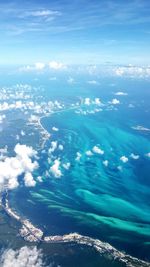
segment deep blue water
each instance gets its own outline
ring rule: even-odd
[[[46,143],[44,148],[38,149],[39,157],[39,169],[34,176],[42,175],[43,183],[38,182],[36,188],[29,188],[19,187],[10,194],[11,204],[21,215],[30,219],[34,224],[39,226],[48,234],[60,234],[76,232],[106,241],[113,245],[117,248],[139,258],[150,260],[150,169],[149,158],[146,154],[150,152],[150,130],[135,130],[137,129],[133,128],[139,125],[144,127],[150,129],[150,123],[149,118],[150,110],[149,103],[150,85],[148,81],[141,80],[139,81],[123,79],[105,78],[99,80],[99,85],[92,85],[87,83],[88,77],[76,77],[76,83],[71,85],[66,83],[66,77],[62,76],[57,81],[49,81],[47,77],[38,77],[39,81],[32,79],[37,77],[28,76],[24,77],[20,75],[17,79],[17,83],[28,83],[37,88],[33,93],[37,96],[44,96],[42,101],[57,100],[64,103],[64,111],[56,113],[42,119],[41,122],[44,128],[51,133],[51,137]],[[70,105],[87,97],[94,101],[95,98],[100,98],[103,104],[101,107],[102,111],[89,113],[95,109],[94,105],[87,106],[83,104],[79,107],[73,110],[69,109]],[[13,137],[10,139],[10,130],[15,121],[15,114],[12,119],[10,116],[10,124],[2,132],[1,138],[2,144],[6,142],[13,147]],[[55,178],[49,170],[55,159],[59,159],[61,163],[60,168],[63,175],[59,178]],[[27,133],[22,142],[32,145],[36,148],[38,137],[34,138],[28,135],[31,129],[26,126]],[[56,141],[63,146],[63,150],[56,149],[51,156],[48,152],[52,141]],[[95,153],[91,156],[87,156],[86,152],[95,146],[101,148],[105,153],[101,155]],[[17,128],[21,130],[25,122],[22,117],[17,122],[17,127],[11,130],[17,132]],[[111,106],[109,102],[114,98],[119,99],[120,104]],[[71,163],[69,170],[65,170],[61,165],[67,162]],[[123,96],[116,96],[115,92],[122,91],[128,94]],[[128,162],[124,163],[119,159],[123,156],[128,157]],[[75,160],[77,152],[81,153],[81,159],[78,161]],[[86,115],[79,113],[75,113],[81,109],[87,112]],[[140,158],[136,160],[131,157],[132,152]],[[58,132],[52,131],[53,126],[59,128]],[[10,84],[16,83],[16,78],[12,78]],[[108,167],[102,163],[108,159]],[[4,135],[8,136],[4,142]],[[51,157],[51,163],[47,160]]]

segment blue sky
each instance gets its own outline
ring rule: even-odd
[[[109,62],[113,64],[149,64],[150,60],[150,0],[76,0],[72,1],[68,0],[36,0],[22,1],[16,0],[12,1],[6,0],[0,0],[0,64],[30,64],[41,61],[46,62],[52,60],[61,61],[67,64],[73,63],[78,64],[95,64]]]

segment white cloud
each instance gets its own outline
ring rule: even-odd
[[[89,150],[84,153],[88,156],[92,156],[93,155],[92,151]]]
[[[30,146],[29,148],[29,146],[17,144],[15,147],[14,151],[15,151],[18,156],[20,156],[20,158],[23,158],[35,156],[37,155],[37,152]]]
[[[124,96],[129,95],[127,93],[120,91],[118,92],[116,92],[115,95],[120,96]]]
[[[49,149],[49,153],[51,153],[55,151],[57,149],[58,143],[57,141],[52,141],[51,144],[51,148]]]
[[[60,161],[61,160],[57,159],[53,162],[55,163],[50,167],[50,170],[54,177],[58,178],[62,176],[61,170],[59,169],[60,165]]]
[[[63,63],[54,61],[50,61],[52,62],[48,62],[50,63],[48,64],[50,69],[57,70],[65,69],[66,67]]]
[[[98,147],[96,146],[95,145],[92,149],[93,152],[97,154],[103,155],[104,153],[104,151]]]
[[[0,123],[4,123],[3,122],[6,117],[4,114],[2,115],[0,115]]]
[[[42,182],[43,181],[41,176],[38,176],[37,179],[37,181]]]
[[[9,249],[5,251],[4,252],[1,257],[0,262],[0,266],[3,267],[41,267],[43,266],[42,259],[42,253],[35,247],[30,247],[24,246],[26,247],[23,247],[18,250]]]
[[[115,74],[118,76],[122,76],[124,73],[124,68],[118,67],[119,68],[115,69]]]
[[[101,105],[102,104],[100,99],[99,98],[95,98],[94,103],[94,104],[99,105]]]
[[[77,161],[80,161],[80,159],[82,155],[80,152],[78,152],[77,151],[76,156],[75,160]]]
[[[58,131],[60,130],[56,127],[52,127],[52,130],[54,131]]]
[[[45,63],[41,62],[37,62],[33,65],[27,65],[20,68],[19,67],[19,71],[28,72],[37,71],[41,71],[45,69],[46,65]]]
[[[113,71],[115,75],[120,76],[125,76],[133,78],[145,78],[150,77],[150,67],[144,66],[134,66],[130,64],[127,66],[123,66],[114,68]]]
[[[30,16],[39,17],[44,17],[58,15],[62,14],[58,11],[48,10],[49,9],[45,10],[39,10],[26,13]]]
[[[86,105],[90,105],[91,103],[91,102],[90,98],[85,98],[84,103]]]
[[[0,153],[5,154],[9,153],[8,152],[8,148],[7,144],[4,148],[0,148]]]
[[[35,69],[38,70],[43,70],[45,68],[45,64],[41,62],[37,62],[36,64],[35,62]]]
[[[130,157],[135,160],[139,159],[139,155],[135,155],[134,153],[131,153]]]
[[[138,125],[136,126],[131,127],[132,129],[140,131],[150,131],[150,128],[143,127],[143,126]]]
[[[19,183],[18,178],[20,175],[29,173],[31,174],[34,170],[38,168],[38,164],[37,161],[32,161],[31,158],[36,156],[37,154],[37,152],[31,147],[24,145],[17,144],[15,147],[14,152],[15,150],[16,156],[14,157],[8,157],[1,161],[0,162],[0,190],[2,190],[5,188],[13,189],[19,186]],[[32,181],[32,185],[33,187],[33,183]],[[31,175],[30,178],[31,180]]]
[[[95,80],[91,80],[86,83],[93,85],[97,85],[99,83]]]
[[[150,152],[149,152],[145,155],[150,158],[150,153]]]
[[[30,187],[34,187],[36,184],[35,180],[33,178],[32,174],[30,172],[26,172],[24,178],[25,186]]]
[[[65,163],[61,166],[65,167],[63,168],[67,170],[69,169],[71,164],[69,163],[71,162],[66,162],[68,163]]]
[[[115,98],[111,100],[113,101],[109,102],[114,105],[119,104],[120,104],[120,101],[117,99]]]
[[[22,129],[20,133],[22,136],[25,136],[25,133]]]
[[[17,133],[16,138],[17,142],[20,138],[20,137]]]
[[[62,151],[64,148],[62,144],[61,143],[58,147],[58,149]]]
[[[120,160],[124,163],[128,162],[128,158],[126,156],[122,156],[121,158],[120,156]]]
[[[107,167],[109,163],[108,160],[104,160],[103,163],[104,166]]]

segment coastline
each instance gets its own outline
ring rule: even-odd
[[[73,243],[90,246],[92,247],[103,256],[103,254],[108,255],[106,254],[111,255],[112,259],[123,263],[127,266],[138,267],[148,267],[150,266],[150,262],[147,262],[131,256],[120,251],[115,248],[108,243],[106,242],[102,242],[101,240],[92,238],[90,237],[81,235],[75,232],[75,233],[64,234],[64,235],[45,236],[43,231],[32,224],[29,220],[25,219],[26,220],[23,219],[15,212],[9,207],[8,196],[8,191],[6,190],[3,194],[0,205],[1,205],[3,209],[7,214],[9,216],[19,222],[20,222],[21,226],[19,233],[20,235],[25,241],[37,243],[41,242],[49,244],[60,243]]]

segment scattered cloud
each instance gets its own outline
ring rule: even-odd
[[[76,161],[80,161],[80,160],[82,156],[83,155],[79,152],[76,153],[76,158],[75,159]]]
[[[62,151],[64,148],[62,144],[59,144],[58,147],[58,149]]]
[[[42,62],[37,62],[33,65],[27,65],[20,68],[19,69],[20,72],[27,72],[38,71],[42,71],[46,68],[46,64]]]
[[[57,132],[58,131],[60,130],[58,128],[54,126],[53,128],[52,126],[52,130]]]
[[[92,156],[93,154],[91,150],[89,150],[84,153],[88,156]]]
[[[135,126],[130,127],[135,130],[142,131],[148,131],[149,133],[150,129],[150,128],[149,128],[139,125]]]
[[[43,17],[56,16],[60,16],[61,14],[61,12],[57,11],[50,10],[48,9],[43,10],[45,9],[41,10],[37,10],[25,12],[23,15],[25,17],[33,16],[34,17]]]
[[[61,163],[59,159],[57,159],[53,162],[55,163],[50,167],[50,171],[53,175],[54,177],[59,178],[62,176],[61,170],[59,169],[60,167],[60,163]]]
[[[66,67],[63,63],[55,61],[50,61],[48,65],[50,69],[57,70],[67,69],[66,68]]]
[[[26,172],[24,176],[24,180],[25,186],[29,187],[33,187],[37,184],[36,183],[31,173],[30,172]]]
[[[118,76],[122,77],[123,76],[134,78],[136,77],[139,78],[146,78],[150,77],[150,67],[148,66],[132,66],[130,63],[128,66],[124,66],[116,67],[113,69],[113,73]]]
[[[52,141],[51,144],[51,146],[49,150],[49,153],[51,153],[55,151],[57,149],[58,143],[57,141]]]
[[[84,103],[84,104],[89,106],[91,103],[91,102],[90,98],[85,98]]]
[[[100,99],[99,98],[95,98],[94,102],[92,102],[96,105],[102,105],[102,103]]]
[[[38,70],[43,70],[45,68],[45,64],[41,62],[37,62],[36,64],[35,62],[35,69]]]
[[[120,156],[120,159],[123,163],[127,163],[128,162],[128,158],[126,156],[122,156],[121,158]]]
[[[1,255],[0,263],[1,267],[36,267],[40,267],[44,266],[42,260],[42,254],[40,250],[39,250],[35,247],[29,247],[25,246],[17,250],[9,249],[3,252],[2,257]]]
[[[104,153],[104,151],[100,148],[96,146],[95,145],[92,149],[93,152],[97,154],[103,155]]]
[[[104,160],[103,163],[104,166],[107,167],[109,163],[108,160]]]
[[[120,91],[119,91],[115,93],[115,95],[120,96],[124,96],[129,95],[127,93]]]
[[[135,160],[139,159],[140,156],[133,153],[131,153],[130,157]]]
[[[66,162],[68,163],[65,163],[61,166],[65,167],[63,168],[67,170],[69,169],[71,165],[70,162]]]
[[[117,99],[115,98],[111,100],[113,101],[109,102],[113,105],[121,104],[119,103],[121,102]]]
[[[15,154],[17,155],[14,157],[7,157],[3,160],[0,161],[0,190],[2,190],[5,188],[13,189],[19,186],[19,182],[18,180],[19,176],[24,174],[24,179],[26,187],[27,186],[35,186],[36,182],[34,181],[33,177],[31,177],[34,170],[38,168],[38,164],[37,161],[32,161],[31,159],[32,157],[36,157],[37,153],[32,147],[27,147],[29,146],[17,144],[14,149]],[[30,184],[29,182],[30,179]],[[32,184],[31,182],[32,179]]]

